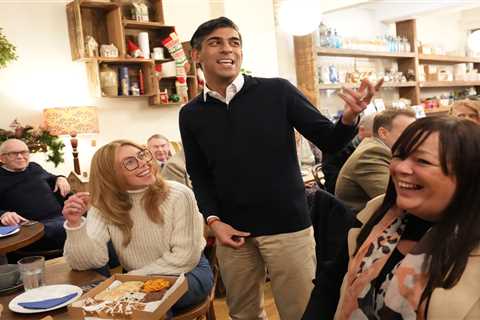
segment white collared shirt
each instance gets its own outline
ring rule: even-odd
[[[242,88],[244,84],[244,79],[243,74],[239,73],[239,74],[233,81],[226,89],[226,96],[224,97],[219,93],[208,88],[208,82],[205,86],[203,92],[203,98],[205,102],[207,99],[207,95],[208,95],[228,105],[233,98]]]
[[[226,96],[224,97],[216,91],[213,91],[208,88],[208,84],[205,85],[203,92],[204,103],[207,99],[207,95],[208,95],[224,103],[228,106],[230,102],[234,97],[242,88],[244,84],[244,79],[243,74],[240,73],[226,89]],[[214,218],[220,220],[218,216],[214,215],[207,216],[207,223]]]

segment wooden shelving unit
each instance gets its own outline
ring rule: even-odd
[[[459,56],[437,55],[433,55],[419,54],[419,59],[420,63],[441,64],[446,64],[469,63],[480,63],[480,58],[474,57]]]
[[[147,0],[149,8],[149,22],[142,22],[131,19],[131,1],[118,0],[106,1],[74,0],[66,5],[67,17],[72,58],[75,61],[80,61],[86,63],[87,75],[90,89],[97,97],[116,98],[148,98],[151,105],[174,106],[181,103],[161,103],[160,92],[166,89],[169,95],[176,93],[175,81],[176,77],[160,78],[155,70],[155,65],[175,61],[165,48],[165,58],[160,60],[137,58],[131,58],[127,51],[127,39],[136,42],[139,32],[148,32],[150,48],[163,47],[162,40],[175,30],[174,26],[165,25],[163,11],[162,0]],[[118,68],[122,66],[128,66],[129,76],[140,81],[139,76],[143,73],[144,94],[137,96],[130,95],[126,96],[108,96],[102,92],[100,82],[100,67],[103,63],[113,68]],[[104,44],[114,44],[118,50],[119,56],[115,58],[93,57],[88,55],[87,46],[87,36],[92,36],[100,46]],[[197,93],[197,87],[196,70],[193,66],[187,76],[188,94],[191,100]],[[184,49],[189,58],[189,46],[183,43]]]
[[[394,59],[405,58],[411,58],[415,57],[415,53],[411,52],[401,52],[397,53],[383,52],[371,51],[355,50],[345,49],[323,48],[318,48],[316,53],[320,56],[326,56],[349,57],[353,57],[376,58]]]
[[[435,88],[454,87],[465,87],[480,86],[480,81],[428,81],[426,82],[420,82],[419,84],[420,88]]]
[[[428,115],[443,115],[448,113],[450,109],[449,107],[439,107],[437,108],[429,109],[425,109],[425,113]]]
[[[474,57],[439,55],[428,55],[419,53],[417,37],[416,20],[412,19],[403,21],[396,22],[396,35],[404,37],[409,41],[412,52],[401,52],[397,53],[328,48],[318,48],[313,34],[299,37],[294,37],[294,45],[297,81],[297,86],[317,108],[321,106],[320,95],[321,90],[339,89],[343,86],[357,89],[358,85],[348,84],[319,84],[317,71],[318,67],[318,61],[317,57],[322,56],[380,59],[388,59],[396,61],[398,65],[398,70],[405,74],[409,70],[413,70],[415,77],[418,80],[404,83],[385,83],[382,87],[391,88],[397,88],[400,97],[410,99],[413,104],[420,104],[420,93],[422,89],[439,88],[469,87],[474,86],[480,88],[480,81],[428,81],[422,82],[418,81],[420,64],[441,64],[473,63],[475,68],[480,69],[480,57]],[[438,112],[442,113],[447,111],[443,110]]]
[[[353,88],[358,88],[360,84],[342,83],[336,83],[334,84],[319,84],[319,90],[341,89],[342,87]],[[411,82],[388,82],[384,83],[382,87],[385,88],[391,88],[410,87],[414,87],[418,84],[414,81],[409,81]]]
[[[123,24],[125,28],[131,28],[145,30],[166,29],[174,29],[174,27],[172,26],[167,26],[162,23],[158,22],[142,22],[134,20],[124,19],[123,20]]]
[[[106,9],[115,9],[119,7],[118,3],[113,2],[97,1],[81,0],[80,3],[83,8],[91,8],[95,9],[99,8]]]

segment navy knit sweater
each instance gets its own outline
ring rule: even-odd
[[[297,89],[286,80],[277,78],[269,79],[245,76],[245,84],[228,105],[209,96],[205,102],[202,94],[195,98],[182,108],[179,120],[187,167],[200,210],[204,216],[217,215],[224,222],[239,230],[249,232],[254,236],[275,234],[299,231],[311,225],[306,202],[303,182],[298,164],[294,134],[294,128],[324,151],[332,152],[340,149],[354,137],[356,126],[344,126],[340,120],[336,126],[319,113]]]
[[[62,206],[53,191],[57,177],[49,173],[36,163],[31,162],[25,170],[21,172],[11,172],[0,167],[0,215],[7,211],[13,211],[28,219],[36,220],[36,221],[53,218],[61,216]]]

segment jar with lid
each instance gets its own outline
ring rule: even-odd
[[[102,94],[108,96],[118,96],[118,75],[117,71],[115,67],[111,67],[104,63],[104,64],[101,65],[100,70],[100,82],[101,86]]]

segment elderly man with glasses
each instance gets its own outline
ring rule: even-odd
[[[70,191],[70,186],[65,177],[53,175],[44,170],[39,164],[29,161],[30,153],[28,147],[23,141],[16,139],[9,139],[0,144],[0,221],[2,225],[13,225],[32,220],[42,222],[45,226],[45,234],[42,239],[25,249],[29,251],[38,251],[64,248],[65,234],[63,226],[64,219],[61,212],[63,207],[63,200]]]

